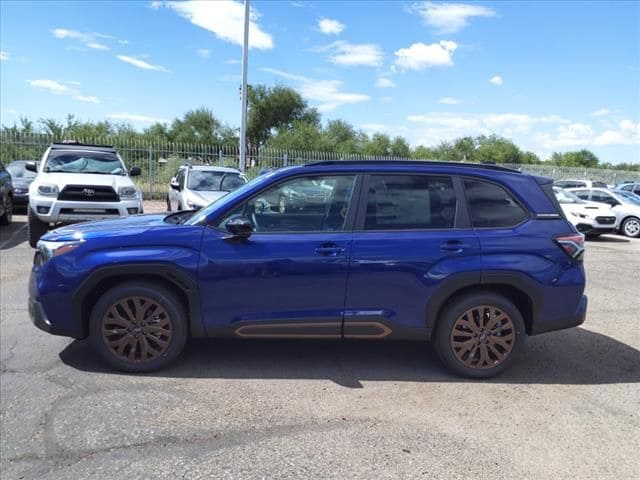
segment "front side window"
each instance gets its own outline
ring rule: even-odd
[[[602,203],[606,203],[610,205],[616,205],[618,202],[610,195],[604,192],[597,191],[593,191],[591,197],[592,201]]]
[[[528,214],[505,189],[493,183],[473,179],[464,179],[464,185],[472,223],[475,228],[505,228],[517,225],[528,218]]]
[[[457,201],[451,178],[447,177],[420,175],[372,175],[370,178],[365,220],[364,230],[396,230],[453,228],[455,223]]]
[[[298,177],[284,182],[263,191],[234,209],[218,223],[218,228],[224,229],[227,221],[234,216],[241,215],[251,219],[256,233],[341,231],[344,229],[347,212],[351,201],[355,179],[353,175]]]
[[[69,151],[51,150],[44,166],[44,172],[86,173],[117,175],[127,175],[122,163],[116,154],[111,152],[85,151]]]

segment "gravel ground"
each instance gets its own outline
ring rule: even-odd
[[[584,327],[530,338],[513,369],[493,381],[463,381],[444,372],[429,347],[418,343],[261,342],[212,340],[192,342],[175,367],[152,375],[138,376],[110,372],[96,359],[87,342],[46,335],[30,324],[26,307],[28,277],[33,254],[26,241],[25,216],[16,216],[13,226],[0,229],[0,389],[0,467],[3,479],[182,478],[316,478],[383,479],[388,478],[499,479],[628,479],[640,477],[640,330],[638,321],[640,273],[640,241],[609,236],[588,244],[586,259],[590,312]],[[145,211],[163,210],[162,202],[153,202]]]

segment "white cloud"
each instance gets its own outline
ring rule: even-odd
[[[0,61],[5,61],[9,60],[9,55],[8,53],[4,51],[0,51]]]
[[[130,121],[136,123],[168,123],[169,120],[161,118],[135,114],[127,113],[111,113],[106,115],[109,119],[117,120]]]
[[[75,95],[72,97],[76,100],[83,102],[96,104],[97,105],[101,103],[100,99],[98,97],[94,96]]]
[[[35,80],[27,81],[30,85],[37,88],[41,88],[47,90],[52,94],[61,95],[67,94],[70,92],[70,88],[54,80],[44,79],[40,80]]]
[[[79,42],[92,49],[105,51],[110,50],[110,47],[97,40],[100,39],[116,42],[127,45],[128,41],[119,39],[111,35],[108,35],[96,32],[91,32],[87,33],[76,30],[61,28],[56,28],[51,30],[51,33],[55,38],[60,39],[74,40]]]
[[[611,145],[625,145],[640,144],[640,122],[635,122],[629,119],[618,122],[617,129],[610,129],[600,133],[596,132],[591,125],[578,122],[560,126],[552,133],[543,133],[537,136],[537,140],[547,148],[568,147],[602,146]]]
[[[381,88],[391,88],[396,86],[394,82],[390,79],[385,77],[382,77],[378,78],[375,84],[376,87]]]
[[[456,3],[445,3],[426,2],[412,5],[409,10],[420,15],[423,19],[425,23],[437,29],[438,33],[455,33],[469,25],[469,19],[476,17],[492,17],[496,15],[496,12],[490,8],[479,5]]]
[[[331,111],[343,105],[363,102],[371,100],[368,95],[357,93],[344,92],[341,90],[343,82],[336,80],[316,80],[303,76],[271,68],[262,68],[263,71],[298,83],[297,87],[303,97],[313,102],[320,112],[324,112]]]
[[[106,51],[111,49],[107,46],[106,45],[95,42],[90,42],[86,44],[86,46],[93,49]]]
[[[236,59],[228,59],[224,62],[227,64],[240,64],[241,62],[240,60]]]
[[[158,0],[154,0],[149,3],[149,8],[153,9],[154,10],[158,10],[163,6],[163,2]]]
[[[607,108],[602,108],[592,112],[591,113],[590,115],[594,117],[606,116],[610,114],[611,112],[611,110]]]
[[[492,84],[498,86],[502,86],[503,84],[503,80],[501,76],[494,76],[488,81]]]
[[[374,67],[382,65],[383,59],[383,53],[379,46],[374,44],[354,44],[344,41],[337,41],[314,51],[321,52],[330,51],[329,62],[342,66],[372,66]]]
[[[170,71],[165,67],[158,65],[154,65],[147,62],[134,57],[123,55],[117,55],[116,59],[117,58],[123,62],[127,63],[141,69],[148,70],[160,71],[170,73]]]
[[[420,42],[412,44],[410,47],[400,49],[395,52],[396,57],[395,66],[403,70],[421,70],[431,67],[445,67],[453,65],[452,55],[459,45],[452,41],[440,41],[439,43],[425,44]]]
[[[364,124],[360,125],[360,129],[361,128],[368,131],[373,132],[385,131],[387,129],[386,125],[382,124],[377,124],[373,123],[375,124]]]
[[[337,35],[341,33],[341,32],[345,30],[346,26],[337,20],[325,18],[321,18],[318,22],[318,29],[321,33],[329,35],[334,34],[332,35]]]
[[[457,105],[463,103],[462,100],[456,98],[450,97],[443,97],[438,100],[439,103],[449,105]]]
[[[230,0],[207,1],[189,0],[183,2],[169,1],[161,4],[171,9],[194,24],[213,33],[219,38],[225,41],[239,45],[243,45],[244,15],[244,7],[242,3]],[[250,15],[249,38],[250,48],[254,48],[266,50],[273,48],[274,44],[272,36],[261,29],[257,22],[260,16],[256,9],[252,8]]]
[[[202,49],[199,49],[195,52],[202,58],[209,58],[211,53],[209,49],[208,49],[200,48]]]

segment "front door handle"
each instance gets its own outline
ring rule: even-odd
[[[315,249],[315,252],[320,255],[327,256],[336,256],[343,253],[345,249],[334,244],[323,244]]]
[[[441,250],[449,252],[453,252],[458,253],[470,248],[470,245],[462,242],[458,240],[451,240],[444,243],[440,246]]]

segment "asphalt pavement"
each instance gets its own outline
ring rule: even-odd
[[[2,479],[199,478],[474,479],[628,479],[640,477],[640,241],[610,235],[588,243],[585,261],[588,275],[589,313],[583,327],[529,338],[513,369],[491,382],[456,379],[442,369],[429,345],[418,343],[200,340],[189,343],[185,353],[172,368],[149,375],[130,375],[108,371],[86,342],[48,335],[31,325],[27,311],[27,284],[33,253],[26,240],[26,217],[17,215],[11,227],[0,227],[0,475]]]

